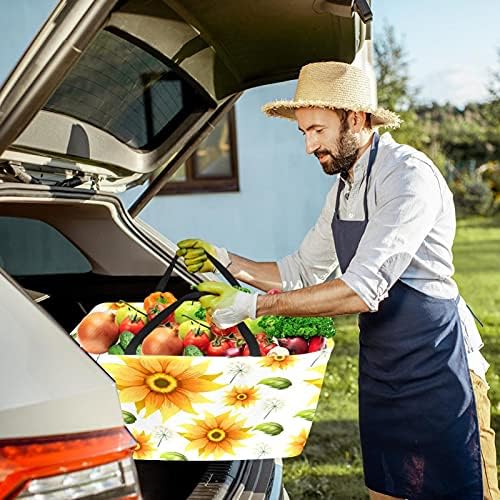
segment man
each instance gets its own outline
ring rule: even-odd
[[[489,404],[484,376],[487,364],[479,353],[482,341],[453,280],[452,247],[455,231],[455,216],[452,195],[438,170],[425,155],[409,147],[395,143],[388,133],[379,138],[377,126],[397,127],[400,119],[393,112],[371,105],[369,78],[359,69],[343,63],[328,62],[307,65],[301,71],[294,100],[273,102],[262,108],[267,115],[294,119],[305,138],[306,153],[315,154],[327,175],[341,174],[328,196],[318,222],[307,235],[297,252],[277,262],[257,263],[198,240],[180,241],[178,254],[184,257],[188,271],[203,272],[214,270],[206,256],[207,252],[217,256],[237,278],[264,291],[278,287],[287,293],[272,295],[246,294],[222,283],[201,283],[197,289],[211,294],[200,299],[212,310],[214,321],[224,328],[261,315],[326,316],[360,313],[359,420],[365,480],[372,499],[402,498],[419,499],[479,499],[484,498],[499,498],[496,475],[494,436],[489,423]],[[329,279],[339,269],[341,277]],[[480,447],[478,416],[482,430]]]

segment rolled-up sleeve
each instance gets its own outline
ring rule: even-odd
[[[331,276],[336,274],[338,263],[333,240],[331,224],[335,207],[335,200],[337,183],[328,194],[327,199],[319,218],[314,227],[308,232],[297,251],[281,259],[277,263],[281,277],[283,291],[292,290],[321,283]]]
[[[443,199],[439,183],[431,166],[417,158],[410,158],[404,167],[392,170],[385,178],[379,179],[375,187],[376,203],[376,210],[369,215],[369,221],[359,244],[357,252],[345,272],[340,278],[354,291],[358,294],[372,312],[377,311],[380,302],[388,296],[388,292],[409,265],[442,211]]]

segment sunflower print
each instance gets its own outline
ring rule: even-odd
[[[180,434],[191,442],[186,446],[186,451],[197,449],[199,457],[217,459],[226,454],[235,455],[234,447],[245,445],[242,441],[251,437],[249,432],[250,427],[243,427],[245,420],[237,420],[237,415],[231,415],[231,411],[215,416],[206,412],[204,418],[199,420],[195,419],[193,424],[184,424],[185,432]]]
[[[212,381],[221,375],[221,373],[206,375],[209,362],[205,362],[187,367],[182,361],[166,357],[145,356],[140,358],[126,357],[121,358],[126,365],[108,364],[103,366],[115,380],[119,393],[121,403],[134,403],[138,412],[145,408],[145,418],[159,410],[163,421],[176,414],[180,411],[195,413],[192,404],[212,402],[201,394],[203,393],[217,390],[225,386]]]
[[[304,429],[302,429],[299,434],[291,438],[286,451],[287,455],[285,456],[291,457],[299,455],[302,451],[306,443],[308,436],[308,432]]]
[[[311,376],[315,376],[315,378],[308,379],[304,379],[304,383],[305,382],[312,385],[318,389],[318,390],[322,390],[321,389],[323,382],[325,370],[325,365],[321,365],[314,368],[308,369],[308,373],[309,371]]]
[[[258,388],[246,387],[234,387],[229,391],[227,392],[224,401],[225,405],[238,408],[247,408],[252,405],[254,405],[259,398],[258,395]]]
[[[318,379],[313,379],[305,380],[303,381],[315,387],[319,390],[321,389],[323,381],[323,378],[316,378]]]
[[[317,375],[317,378],[305,379],[304,382],[311,385],[317,389],[317,392],[314,394],[312,396],[307,403],[307,405],[313,405],[317,404],[320,398],[320,393],[323,382],[324,366],[319,366],[310,370],[310,371]]]
[[[284,370],[288,368],[293,367],[297,361],[296,357],[288,355],[283,355],[271,354],[273,355],[268,355],[259,360],[259,365],[262,367],[270,367],[273,371],[278,370]]]
[[[132,431],[133,436],[137,443],[133,453],[133,459],[146,459],[151,458],[156,449],[156,446],[152,439],[150,434],[146,434],[144,431],[138,432]]]

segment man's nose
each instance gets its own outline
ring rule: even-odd
[[[307,154],[311,154],[315,152],[319,147],[319,143],[318,142],[313,136],[307,135],[305,137],[305,142],[306,152]]]

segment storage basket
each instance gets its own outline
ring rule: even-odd
[[[101,367],[115,380],[126,424],[138,444],[133,458],[151,460],[246,460],[297,456],[301,453],[306,443],[313,421],[329,357],[333,349],[333,340],[329,339],[322,350],[301,355],[271,356],[207,357],[102,354],[93,356]],[[144,334],[166,317],[184,300],[193,300],[199,293],[191,294],[171,305],[150,322],[132,341],[126,352],[134,352]],[[92,311],[112,312],[114,306],[111,302],[96,305]],[[242,336],[256,340],[243,323],[239,327]],[[255,355],[257,344],[252,346],[247,342]]]

